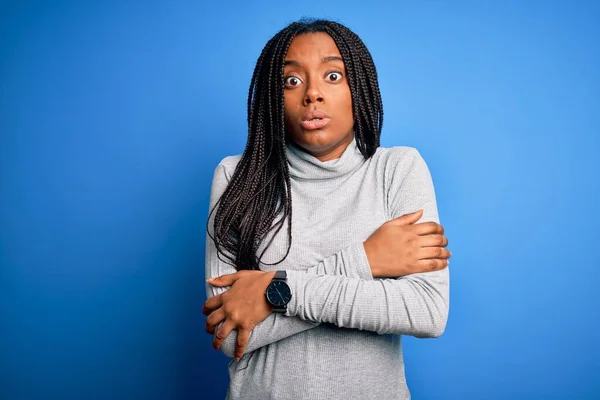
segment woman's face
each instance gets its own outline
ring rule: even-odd
[[[297,36],[292,40],[284,61],[284,108],[287,137],[299,146],[322,161],[339,158],[353,138],[353,128],[354,124],[351,95],[344,63],[333,39],[327,33],[310,33]]]

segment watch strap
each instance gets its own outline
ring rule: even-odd
[[[272,311],[274,312],[281,313],[285,313],[287,310],[287,305],[283,305],[285,306],[277,307],[273,306]]]
[[[277,270],[273,278],[275,281],[275,279],[280,280],[287,280],[287,272],[284,270]]]

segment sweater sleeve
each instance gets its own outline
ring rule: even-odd
[[[292,288],[293,296],[288,306],[287,315],[310,321],[331,323],[341,327],[373,331],[382,334],[400,334],[421,337],[438,337],[444,332],[448,316],[449,302],[449,272],[446,268],[442,270],[409,275],[394,279],[364,279],[348,276],[310,275],[295,271],[288,271],[288,282]],[[433,184],[429,170],[425,162],[416,149],[410,148],[402,156],[402,160],[398,162],[390,183],[388,197],[390,212],[395,217],[423,208],[424,212],[419,222],[439,221]]]
[[[320,275],[345,276],[367,280],[373,279],[368,261],[361,241],[357,242],[326,258],[317,264],[299,272],[300,275],[313,276]],[[319,325],[319,322],[290,317],[277,313],[273,313],[252,330],[246,350],[247,353],[295,334],[312,328]],[[214,241],[206,234],[206,257],[205,270],[206,278],[219,276],[236,272],[235,268],[219,259]],[[230,180],[230,176],[223,162],[215,170],[211,191],[209,212],[213,209],[218,200],[224,192]],[[230,335],[223,341],[221,349],[226,356],[233,357],[237,338],[237,331],[232,331]],[[206,288],[207,297],[211,297],[224,292],[228,287],[215,287],[207,283]],[[210,216],[208,227],[212,235],[213,230],[214,212]]]

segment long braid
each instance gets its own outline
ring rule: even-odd
[[[286,258],[291,248],[292,234],[291,224],[292,206],[291,183],[286,153],[286,144],[283,85],[284,81],[283,70],[285,55],[294,37],[303,34],[321,32],[329,34],[335,42],[345,63],[351,95],[355,122],[354,131],[358,147],[365,158],[371,157],[379,146],[383,117],[383,111],[376,70],[367,48],[357,35],[341,24],[325,20],[303,20],[290,24],[271,38],[261,52],[252,75],[247,102],[248,140],[245,149],[226,189],[211,212],[215,212],[213,237],[207,224],[207,232],[215,243],[220,260],[235,265],[237,270],[258,269],[264,254],[287,221],[288,248],[282,259],[272,264],[278,264]],[[270,239],[260,254],[256,254],[268,235]]]

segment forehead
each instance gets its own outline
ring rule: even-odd
[[[286,55],[285,60],[305,61],[316,60],[320,60],[324,57],[329,56],[337,56],[341,57],[339,50],[333,39],[327,34],[327,33],[317,32],[298,35],[291,42]]]

